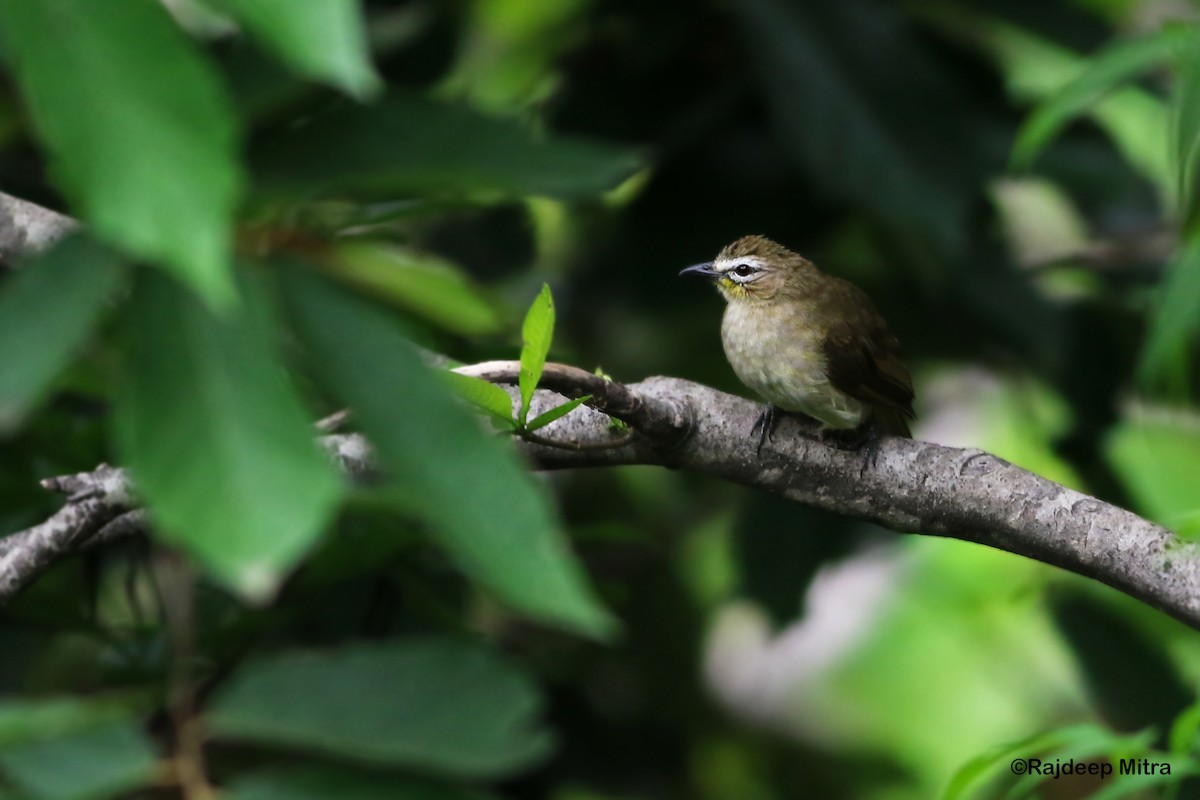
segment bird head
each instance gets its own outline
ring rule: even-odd
[[[769,300],[790,289],[802,289],[805,279],[815,272],[815,267],[807,260],[785,247],[763,236],[752,235],[743,237],[724,247],[713,261],[690,266],[681,271],[680,275],[701,275],[711,279],[728,302]]]

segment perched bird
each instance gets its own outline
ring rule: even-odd
[[[825,431],[854,431],[854,446],[876,441],[881,433],[909,437],[908,420],[914,419],[911,377],[901,359],[900,344],[864,291],[842,279],[822,273],[812,262],[763,236],[744,236],[721,250],[715,260],[685,268],[679,275],[700,275],[712,278],[727,302],[721,329],[725,353],[739,379],[769,403],[751,431],[760,435],[758,447],[772,434],[778,411],[801,413],[816,420],[823,439]]]

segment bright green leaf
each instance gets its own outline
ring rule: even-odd
[[[559,419],[569,413],[580,405],[591,399],[591,395],[586,395],[581,397],[573,399],[565,403],[559,405],[539,415],[527,423],[526,428],[530,432],[546,426]]]
[[[146,259],[166,265],[216,305],[226,305],[235,298],[230,261],[232,217],[238,198],[239,176],[233,115],[216,77],[157,0],[98,3],[93,0],[4,0],[0,5],[0,34],[33,120],[50,155],[52,173],[76,210],[98,235]]]
[[[469,574],[494,590],[500,599],[526,614],[593,635],[611,632],[612,622],[594,599],[551,514],[546,499],[507,446],[487,435],[467,411],[454,402],[440,380],[419,360],[399,327],[382,310],[300,270],[288,274],[285,293],[293,312],[296,330],[329,390],[351,407],[385,464],[413,497],[421,499],[432,532]]]
[[[599,144],[560,137],[537,137],[515,122],[487,117],[467,109],[420,98],[394,96],[372,106],[339,108],[274,141],[256,157],[264,189],[272,191],[311,190],[393,196],[398,192],[470,193],[484,191],[514,195],[593,196],[617,185],[634,172],[639,162],[625,151]]]
[[[510,429],[515,425],[512,410],[512,397],[497,385],[476,377],[445,371],[444,376],[453,392],[468,402],[486,412]]]
[[[259,771],[231,780],[222,796],[227,800],[366,800],[487,800],[493,796],[453,786],[441,784],[405,776],[353,771],[326,766],[278,767]]]
[[[541,377],[547,355],[551,345],[555,323],[555,311],[552,296],[548,285],[543,284],[542,290],[534,301],[526,315],[522,329],[523,344],[520,359],[519,385],[521,397],[521,404],[518,417],[521,424],[525,425],[529,409],[530,403]]]
[[[393,302],[447,329],[466,335],[481,335],[497,332],[502,321],[493,306],[473,283],[453,264],[433,256],[416,254],[391,245],[375,242],[354,242],[335,247],[327,270],[339,279],[358,286],[383,299]]]
[[[1170,26],[1144,38],[1120,42],[1107,48],[1086,62],[1082,74],[1042,101],[1022,125],[1013,148],[1012,159],[1015,165],[1027,166],[1061,131],[1071,120],[1083,113],[1107,94],[1141,74],[1168,61],[1180,44],[1180,30]]]
[[[321,532],[340,497],[340,481],[317,448],[309,420],[272,351],[273,328],[263,296],[248,283],[240,306],[219,318],[166,276],[145,271],[140,277],[130,311],[129,357],[116,408],[116,433],[122,455],[156,520],[155,533],[195,555],[216,577],[251,599],[264,599]]]
[[[452,640],[429,640],[416,642],[345,646],[333,652],[282,655],[246,665],[217,696],[207,717],[212,732],[221,737],[314,751],[364,763],[415,768],[441,774],[479,778],[501,776],[545,756],[550,746],[550,735],[536,722],[541,703],[533,682],[480,645]]]
[[[44,394],[53,379],[81,347],[104,307],[124,276],[122,265],[115,255],[82,237],[73,237],[42,256],[27,263],[0,286],[0,432],[14,429]]]
[[[260,39],[284,61],[301,73],[341,88],[361,98],[376,92],[381,84],[370,63],[365,27],[358,0],[308,0],[298,3],[293,0],[204,0],[207,4],[229,15]]]
[[[58,738],[33,741],[0,749],[0,771],[30,796],[42,800],[83,800],[109,798],[152,781],[157,777],[158,765],[152,746],[135,722],[115,722],[67,734]]]
[[[1184,536],[1200,537],[1200,498],[1196,494],[1195,476],[1200,474],[1200,419],[1193,417],[1172,418],[1168,416],[1153,417],[1148,414],[1143,418],[1126,419],[1114,429],[1105,447],[1107,459],[1132,498],[1137,509],[1154,520]]]

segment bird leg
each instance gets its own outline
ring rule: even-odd
[[[757,433],[759,437],[755,455],[761,456],[761,451],[764,443],[769,438],[773,441],[774,429],[782,412],[774,404],[768,403],[757,418],[750,432],[752,437]]]
[[[764,444],[767,440],[774,441],[774,432],[780,418],[786,415],[793,418],[797,419],[801,426],[803,435],[811,437],[814,430],[820,441],[823,429],[821,421],[801,412],[787,411],[769,402],[757,418],[751,430],[751,436],[758,435],[756,454],[760,456]]]
[[[868,467],[875,468],[880,449],[880,445],[883,435],[881,427],[873,420],[869,420],[856,428],[848,429],[822,429],[818,434],[818,438],[822,443],[829,444],[838,449],[861,451],[864,457],[863,465],[860,470],[860,478],[864,475]]]

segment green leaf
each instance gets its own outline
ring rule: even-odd
[[[301,766],[297,767],[280,767],[259,771],[231,780],[222,796],[228,800],[341,800],[491,800],[492,795],[406,776],[377,774],[336,768],[327,766]]]
[[[207,717],[212,732],[221,737],[314,751],[368,764],[410,767],[441,774],[487,779],[511,773],[546,755],[552,741],[536,720],[541,703],[533,682],[480,645],[443,639],[376,645],[350,645],[329,653],[287,654],[245,665],[217,696]]]
[[[130,697],[114,696],[101,696],[85,699],[70,697],[39,699],[9,699],[0,701],[0,749],[18,744],[60,738],[85,730],[132,719],[136,711],[137,701]]]
[[[1165,280],[1155,293],[1156,305],[1141,351],[1138,372],[1139,381],[1145,388],[1163,384],[1181,395],[1186,392],[1189,361],[1188,354],[1190,341],[1200,323],[1200,224],[1193,231],[1187,232],[1168,265]]]
[[[154,750],[140,731],[137,720],[142,700],[132,695],[95,697],[86,699],[67,697],[36,700],[9,700],[0,702],[0,771],[31,797],[73,799],[109,797],[116,793],[133,788],[153,777],[156,768]]]
[[[509,429],[515,427],[512,410],[512,398],[500,387],[480,378],[451,372],[441,373],[448,383],[452,391],[473,405],[489,414],[495,420],[502,423]]]
[[[521,425],[525,425],[532,397],[540,380],[552,339],[555,322],[555,311],[549,285],[543,284],[542,290],[535,299],[526,315],[522,328],[523,344],[520,357],[519,385],[521,397],[521,404],[518,418]]]
[[[203,0],[210,6],[229,15],[257,37],[282,60],[302,74],[331,84],[363,99],[379,90],[381,83],[370,62],[365,26],[358,0],[305,0],[301,4],[291,0]]]
[[[1173,62],[1175,77],[1171,107],[1171,122],[1170,127],[1172,172],[1175,179],[1175,204],[1184,229],[1193,229],[1199,224],[1200,206],[1197,202],[1197,189],[1200,178],[1200,25],[1175,25],[1168,28],[1176,34],[1173,41],[1176,45]]]
[[[966,792],[986,775],[1004,763],[1010,762],[1015,758],[1055,750],[1068,746],[1074,746],[1091,753],[1101,753],[1116,740],[1116,736],[1096,725],[1082,724],[1038,733],[1016,742],[999,746],[971,759],[954,773],[942,796],[942,800],[957,800],[971,796]]]
[[[87,800],[91,798],[109,798],[153,781],[157,776],[158,766],[154,750],[137,724],[130,722],[115,722],[48,740],[32,741],[0,748],[0,770],[15,784],[31,796],[40,800]]]
[[[83,237],[72,237],[52,250],[27,263],[0,285],[0,433],[15,429],[45,393],[52,381],[83,345],[110,297],[119,286],[124,275],[123,266],[114,254]]]
[[[156,522],[154,533],[192,553],[213,575],[251,599],[264,599],[311,545],[335,509],[342,488],[329,462],[317,448],[307,416],[272,351],[273,326],[263,294],[248,283],[240,306],[219,318],[169,278],[150,272],[140,274],[130,311],[130,335],[127,373],[119,392],[115,418],[117,439],[123,457]]]
[[[1180,712],[1172,724],[1169,736],[1170,751],[1177,755],[1189,755],[1195,753],[1200,746],[1200,700]]]
[[[453,263],[428,255],[418,255],[391,245],[377,242],[355,242],[334,247],[328,271],[339,279],[362,288],[374,295],[397,304],[444,328],[466,335],[482,335],[497,332],[501,326],[501,321],[493,306],[476,286]]]
[[[1200,501],[1195,490],[1195,476],[1200,473],[1200,419],[1193,417],[1147,416],[1122,421],[1113,431],[1106,443],[1105,452],[1108,462],[1121,481],[1140,512],[1183,536],[1194,538],[1200,537]]]
[[[306,191],[341,192],[388,196],[400,192],[458,193],[498,192],[510,195],[593,196],[622,182],[633,173],[639,163],[628,152],[608,146],[561,137],[537,137],[517,123],[483,116],[467,109],[414,97],[392,96],[380,103],[364,107],[341,106],[282,137],[256,155],[263,189],[274,192]]]
[[[125,0],[115,3],[97,3],[92,0],[4,0],[0,5],[0,38],[15,72],[31,116],[50,155],[52,173],[74,207],[98,235],[145,259],[165,264],[215,305],[228,305],[235,297],[230,260],[232,220],[240,181],[233,116],[217,78],[156,0]]]
[[[419,360],[399,327],[382,310],[298,269],[288,274],[284,293],[292,310],[298,339],[308,348],[317,372],[330,391],[351,407],[387,467],[412,496],[421,500],[433,534],[454,556],[467,573],[493,589],[499,598],[521,612],[568,628],[599,636],[612,631],[612,621],[595,601],[550,512],[547,500],[508,447],[486,434],[468,412],[453,401],[440,379]]]
[[[533,431],[548,425],[564,416],[582,404],[591,399],[592,395],[586,395],[572,400],[555,407],[539,415],[527,423],[526,430]]]
[[[1168,61],[1181,42],[1180,29],[1168,27],[1143,38],[1121,42],[1107,48],[1086,62],[1082,74],[1042,101],[1022,125],[1013,148],[1012,161],[1016,166],[1027,167],[1070,121],[1087,110],[1107,94],[1141,74]]]
[[[970,10],[966,4],[941,4],[935,14],[938,23],[948,27],[956,37],[974,41],[994,58],[1003,73],[1009,94],[1017,101],[1041,102],[1055,96],[1087,70],[1088,60],[1079,54],[990,15]],[[1133,85],[1128,85],[1087,105],[1083,111],[1110,139],[1130,165],[1159,187],[1165,189],[1169,186],[1167,153],[1162,144],[1167,138],[1167,106],[1159,96]]]

